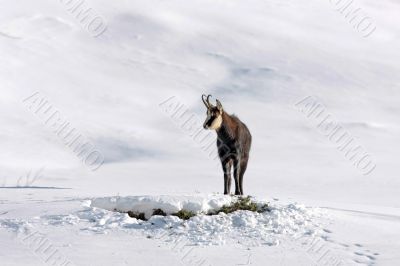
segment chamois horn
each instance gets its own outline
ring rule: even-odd
[[[209,102],[209,98],[212,96],[210,95],[207,96],[203,94],[202,97],[203,102],[208,109],[212,107],[213,105]],[[204,98],[207,97],[206,99]]]

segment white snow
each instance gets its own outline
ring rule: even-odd
[[[207,213],[211,211],[219,209],[224,205],[231,203],[233,199],[231,196],[216,195],[204,196],[166,196],[141,196],[119,197],[96,198],[92,200],[91,207],[95,207],[113,211],[126,212],[131,211],[141,213],[145,213],[145,218],[150,218],[155,209],[161,209],[167,214],[173,214],[183,210],[189,211],[195,213]]]
[[[316,221],[323,214],[322,210],[310,208],[297,204],[282,205],[278,204],[273,204],[268,211],[261,213],[249,211],[237,211],[230,214],[220,213],[216,215],[208,215],[204,213],[230,202],[229,197],[210,195],[208,196],[174,196],[148,197],[144,196],[120,198],[99,198],[84,202],[81,209],[70,214],[52,215],[45,215],[25,221],[17,219],[6,219],[1,221],[0,227],[16,232],[20,234],[31,231],[32,225],[39,226],[65,226],[69,225],[77,227],[81,230],[104,234],[110,233],[114,230],[122,230],[128,234],[140,234],[152,238],[164,236],[164,241],[175,242],[184,237],[187,244],[199,246],[222,245],[240,243],[250,246],[259,246],[266,245],[271,246],[278,245],[281,238],[285,236],[295,238],[307,236],[322,236],[322,225]],[[175,216],[168,216],[151,215],[154,208],[161,208],[173,213],[183,209],[199,212],[198,214],[188,220],[183,220]],[[144,221],[129,217],[128,214],[119,212],[124,210],[130,210],[146,212],[148,220]]]
[[[343,5],[351,1],[283,0],[211,0],[83,1],[107,22],[107,30],[95,39],[64,4],[80,1],[0,1],[0,265],[43,265],[53,251],[72,265],[200,265],[199,261],[206,258],[208,265],[400,265],[400,185],[398,161],[400,157],[400,49],[400,3],[396,1],[352,1],[352,8],[358,8],[373,20],[377,30],[366,39],[334,4]],[[251,156],[244,182],[244,192],[270,204],[272,212],[260,214],[242,211],[227,215],[208,216],[203,213],[232,199],[223,195],[223,174],[219,163],[206,147],[215,147],[215,134],[201,129],[206,114],[200,96],[207,92],[220,100],[228,113],[236,113],[247,125],[254,136]],[[315,126],[315,121],[299,111],[294,104],[309,96],[318,99],[333,118],[376,160],[376,169],[365,177],[326,134]],[[161,206],[171,212],[183,208],[194,210],[200,215],[185,222],[173,216],[151,218],[147,221],[132,219],[127,214],[111,211],[118,206],[122,210],[134,208],[146,211]],[[80,136],[104,156],[104,164],[95,171],[78,154],[72,140]],[[64,122],[69,123],[72,133],[67,137],[54,132]],[[58,112],[48,123],[50,108],[36,109],[41,99]],[[41,96],[37,102],[23,101],[36,92]],[[177,115],[170,107],[177,104],[183,106]]]
[[[277,235],[288,235],[294,237],[317,234],[321,229],[314,220],[321,215],[321,211],[309,208],[298,204],[278,205],[270,206],[271,210],[262,213],[247,211],[238,211],[230,214],[220,213],[216,215],[206,215],[210,211],[216,210],[236,199],[229,196],[209,195],[205,196],[148,196],[126,197],[98,198],[92,200],[84,216],[88,220],[97,221],[91,229],[97,232],[103,232],[108,229],[117,228],[133,228],[142,230],[149,235],[162,234],[166,233],[173,236],[171,242],[184,235],[192,245],[221,245],[229,242],[234,243],[239,241],[240,243],[251,242],[255,245],[275,245],[279,243]],[[187,221],[169,215],[181,210],[196,212],[198,214]],[[148,221],[139,221],[134,218],[130,218],[126,213],[117,213],[126,211],[144,212]],[[167,217],[152,215],[154,209],[161,209],[167,213]],[[74,221],[76,220],[66,215],[64,221]],[[259,204],[268,203],[252,199]]]

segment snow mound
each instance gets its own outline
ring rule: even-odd
[[[204,213],[217,209],[231,202],[235,197],[216,195],[210,196],[143,196],[98,198],[86,203],[85,209],[77,214],[77,220],[89,222],[85,230],[97,233],[106,233],[111,230],[123,230],[131,234],[142,234],[149,238],[160,239],[169,242],[175,242],[182,238],[190,245],[223,245],[231,243],[239,243],[246,246],[277,245],[286,237],[298,237],[317,235],[322,233],[321,225],[316,222],[321,215],[321,210],[312,208],[308,208],[300,204],[287,204],[282,205],[277,203],[269,204],[270,211],[261,213],[249,211],[237,211],[229,214],[221,213],[217,215],[205,215]],[[153,209],[159,208],[170,214],[183,209],[192,211],[200,214],[185,221],[175,216],[151,216]],[[145,213],[149,218],[148,222],[129,217],[125,212],[131,210]],[[73,221],[70,216],[65,216],[63,220]],[[61,223],[60,219],[52,222]]]
[[[155,209],[161,209],[168,215],[179,212],[181,210],[190,211],[197,214],[204,213],[220,209],[224,205],[231,203],[234,198],[230,196],[223,195],[193,196],[165,196],[139,196],[117,197],[112,197],[96,198],[91,201],[91,207],[94,207],[104,209],[111,211],[126,212],[131,211],[145,214],[146,219],[150,219]]]

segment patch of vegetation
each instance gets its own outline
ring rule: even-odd
[[[178,212],[171,215],[176,216],[181,219],[186,220],[187,220],[197,215],[195,214],[197,213],[195,213],[191,211],[185,210],[181,210]]]
[[[129,217],[138,219],[140,220],[147,221],[147,219],[145,217],[145,213],[136,212],[130,211],[129,211],[126,213],[130,216]]]
[[[260,206],[255,202],[253,201],[252,200],[250,196],[246,196],[248,197],[240,197],[235,201],[231,202],[230,204],[224,205],[218,210],[209,213],[209,215],[216,215],[221,212],[228,214],[240,210],[245,210],[262,213],[262,212],[269,211],[269,209],[268,204],[264,204]]]
[[[233,201],[229,204],[224,205],[219,209],[208,213],[205,215],[217,215],[222,212],[226,214],[232,213],[236,211],[242,210],[246,210],[254,212],[262,213],[270,210],[268,204],[264,204],[260,205],[252,200],[253,199],[249,196],[245,197],[239,197]],[[188,220],[193,217],[197,215],[197,214],[191,211],[185,210],[184,209],[170,215],[175,216],[183,220]],[[144,213],[138,212],[128,211],[127,213],[131,218],[135,218],[140,220],[147,221]],[[166,212],[161,209],[154,209],[152,215],[167,216]]]
[[[154,213],[151,215],[155,216],[153,215],[167,216],[167,214],[161,209],[154,209],[153,212]]]

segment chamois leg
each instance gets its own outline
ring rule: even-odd
[[[231,179],[232,181],[231,173],[231,169],[232,165],[230,163],[229,165],[229,173],[227,174],[228,182],[228,189],[227,194],[230,194],[231,188]]]
[[[234,171],[235,187],[235,195],[242,195],[241,190],[239,184],[240,165],[240,161],[238,160],[234,160]]]
[[[229,161],[222,162],[223,169],[224,173],[224,194],[230,194],[231,184],[231,169],[232,165],[231,161],[227,160]]]
[[[245,194],[244,193],[243,186],[243,177],[247,168],[247,166],[248,160],[245,160],[241,162],[239,178],[239,182],[241,195]]]

